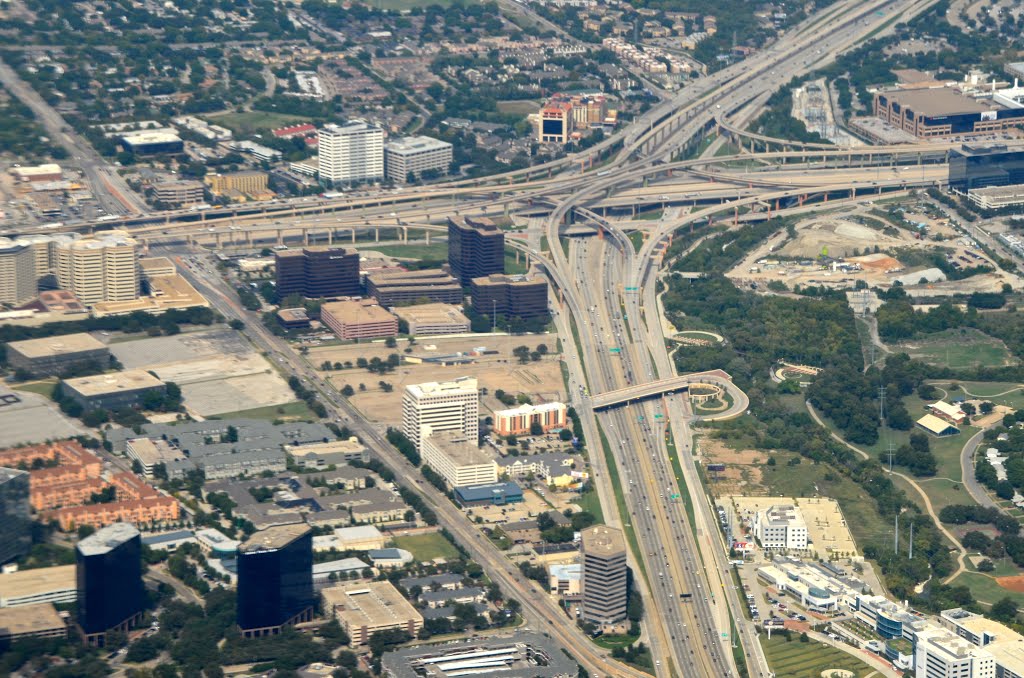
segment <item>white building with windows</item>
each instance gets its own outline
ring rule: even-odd
[[[974,646],[948,629],[932,626],[917,632],[915,642],[915,675],[922,678],[996,678],[996,662],[991,653],[986,649]]]
[[[403,398],[402,407],[402,431],[407,438],[414,443],[418,451],[423,452],[423,428],[429,426],[432,433],[455,430],[473,438],[479,435],[479,395],[477,379],[469,377],[462,377],[446,382],[432,382],[408,385]]]
[[[494,459],[484,450],[479,447],[477,435],[468,436],[460,430],[456,430],[433,433],[429,425],[423,428],[422,451],[423,462],[445,478],[451,487],[463,487],[492,484],[498,482],[498,467]]]
[[[318,170],[321,183],[333,185],[376,181],[384,178],[384,134],[382,129],[361,120],[355,120],[342,125],[328,124],[318,131]]]
[[[764,549],[777,549],[806,550],[808,545],[808,531],[804,520],[798,507],[791,504],[785,505],[774,505],[755,514],[753,526],[754,534]]]
[[[391,140],[385,146],[385,164],[387,177],[397,183],[405,183],[411,173],[419,180],[424,171],[434,170],[441,174],[446,174],[453,159],[453,148],[450,143],[425,136],[414,136]]]

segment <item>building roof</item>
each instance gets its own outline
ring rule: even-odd
[[[151,132],[141,131],[139,132],[132,132],[121,135],[122,140],[131,144],[143,144],[180,142],[181,138],[177,135],[169,132]]]
[[[459,393],[464,393],[469,392],[478,393],[478,383],[476,378],[472,377],[459,377],[452,380],[441,382],[428,382],[417,384],[411,384],[406,386],[406,393],[417,398],[441,395],[454,392]]]
[[[561,580],[581,580],[583,573],[583,567],[582,563],[574,563],[570,564],[555,564],[549,565],[549,575]]]
[[[471,437],[458,430],[446,430],[448,431],[432,432],[424,439],[429,441],[435,446],[457,466],[483,465],[495,463],[493,458],[486,449],[479,447],[476,435]],[[424,427],[425,431],[428,427]]]
[[[375,302],[368,300],[349,300],[324,303],[321,307],[321,314],[328,314],[344,324],[370,324],[381,323],[395,320],[395,316]]]
[[[285,450],[294,456],[300,457],[312,454],[353,453],[365,451],[367,447],[354,436],[344,440],[336,440],[296,445],[286,445]],[[354,473],[358,471],[368,475],[366,470],[344,467],[338,471],[347,470]]]
[[[426,675],[437,678],[483,674],[500,675],[509,678],[552,678],[556,676],[576,676],[580,668],[552,640],[538,633],[516,633],[508,637],[493,637],[431,645],[419,645],[385,653],[382,659],[385,673],[396,678],[415,678]]]
[[[329,574],[333,572],[344,572],[362,570],[371,566],[355,557],[350,557],[319,563],[314,563],[312,569],[313,575],[324,574]]]
[[[341,540],[349,541],[373,539],[382,539],[383,535],[377,527],[372,525],[360,525],[350,527],[336,528],[333,533]]]
[[[286,308],[277,310],[277,315],[282,321],[289,322],[308,322],[310,319],[305,308]]]
[[[625,542],[621,531],[615,528],[604,525],[598,525],[583,530],[581,534],[581,540],[582,549],[586,554],[610,557],[625,553]]]
[[[0,608],[0,635],[11,636],[42,632],[65,627],[66,623],[51,603]]]
[[[141,536],[138,530],[132,523],[119,522],[104,527],[78,542],[77,548],[84,556],[92,556],[105,554],[136,537]]]
[[[424,591],[419,595],[420,600],[427,602],[438,602],[464,598],[475,598],[482,597],[485,593],[484,589],[477,587],[467,587],[453,590]]]
[[[242,542],[230,538],[214,528],[205,528],[200,530],[196,531],[195,535],[198,540],[220,551],[236,551]]]
[[[142,543],[149,545],[168,543],[194,538],[196,534],[190,530],[179,530],[162,534],[148,535],[142,538]]]
[[[353,627],[367,626],[372,627],[404,622],[409,619],[422,619],[418,611],[405,599],[394,585],[387,581],[364,582],[326,588],[321,591],[326,606],[333,611],[346,626]]]
[[[386,143],[385,148],[390,152],[401,154],[409,154],[453,147],[450,143],[430,137],[419,135],[390,140]]]
[[[72,353],[95,350],[106,350],[107,346],[86,332],[65,335],[11,342],[7,346],[27,358],[39,358],[52,357]]]
[[[438,324],[443,323],[455,323],[464,324],[470,321],[455,305],[439,303],[429,303],[412,306],[396,308],[394,312],[398,317],[410,323]]]
[[[144,272],[155,270],[165,270],[169,268],[172,270],[176,270],[172,261],[166,257],[144,257],[138,259],[137,263],[140,269]],[[181,183],[188,183],[186,182],[178,182]]]
[[[238,548],[239,553],[259,552],[266,550],[282,548],[311,531],[307,524],[289,524],[273,526],[253,534],[243,543]]]
[[[426,590],[436,584],[443,586],[455,584],[460,585],[464,578],[462,575],[450,573],[445,573],[418,577],[409,577],[399,580],[399,585],[408,590],[417,585]]]
[[[778,504],[769,507],[763,511],[766,524],[773,526],[804,526],[805,523],[799,510],[795,505],[789,504]]]
[[[64,380],[63,383],[84,397],[100,396],[123,391],[130,391],[163,386],[164,382],[146,371],[139,369],[133,369],[119,372],[82,377]]]
[[[926,414],[915,423],[935,435],[941,435],[952,429],[953,431],[960,432],[957,427],[942,419],[930,414]]]
[[[505,274],[491,274],[489,275],[471,279],[471,284],[475,286],[503,285],[516,286],[547,285],[546,281],[543,277],[524,274],[515,275]]]
[[[928,408],[946,416],[957,419],[965,417],[965,414],[958,405],[949,404],[941,400],[927,405]]]
[[[367,281],[380,288],[386,288],[391,286],[410,285],[454,285],[458,285],[457,280],[449,273],[441,269],[422,269],[417,271],[395,270],[382,270],[370,272],[366,275]]]
[[[978,101],[965,95],[954,89],[947,87],[908,89],[886,91],[881,93],[891,101],[898,102],[904,109],[909,108],[916,113],[932,117],[937,117],[967,113],[979,113],[984,111],[997,110],[1003,107]]]
[[[495,412],[495,416],[507,416],[526,415],[551,411],[565,409],[566,405],[560,402],[549,402],[535,405],[531,404],[524,404],[514,408],[502,410]]]
[[[4,598],[33,596],[58,590],[76,589],[76,564],[50,567],[21,570],[7,574],[0,574],[0,593]]]
[[[516,483],[509,481],[486,485],[466,487],[460,487],[455,489],[456,494],[464,501],[481,501],[491,499],[496,496],[505,495],[522,496],[522,489]]]

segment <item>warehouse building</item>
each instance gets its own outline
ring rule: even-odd
[[[463,300],[463,290],[457,279],[442,269],[425,269],[417,271],[393,271],[369,273],[366,277],[367,294],[376,299],[379,304],[390,307],[403,304],[430,303],[462,304]]]
[[[7,356],[9,365],[16,370],[24,370],[35,376],[58,376],[83,367],[95,366],[101,369],[109,368],[111,355],[107,346],[86,332],[51,337],[11,342],[7,346]]]
[[[1008,108],[989,100],[976,100],[950,87],[934,87],[935,88],[900,89],[877,92],[874,97],[874,114],[890,124],[919,138],[927,138],[971,134],[990,134],[1024,124],[1024,108]]]
[[[496,483],[498,479],[498,467],[494,459],[484,450],[479,447],[477,435],[468,436],[460,430],[431,433],[429,425],[424,431],[422,442],[422,461],[442,476],[452,488]]]
[[[133,407],[139,405],[147,394],[154,392],[163,393],[166,389],[165,383],[145,370],[136,369],[113,373],[62,380],[61,384],[65,394],[81,405],[86,411],[97,409],[115,410],[124,407]]]
[[[413,136],[389,141],[384,146],[386,176],[396,183],[405,183],[412,174],[416,180],[421,178],[424,172],[435,172],[438,176],[446,174],[453,159],[453,149],[452,144],[426,136]]]
[[[369,300],[349,300],[325,303],[321,307],[320,317],[322,322],[334,332],[339,339],[349,340],[369,339],[398,336],[398,318],[386,310],[375,301]]]
[[[423,625],[423,617],[401,594],[395,586],[387,581],[361,582],[326,588],[321,591],[324,607],[324,613],[335,616],[350,638],[350,646],[355,647],[367,644],[374,633],[387,630],[402,630],[415,637]]]
[[[454,306],[448,304],[432,303],[398,308],[394,311],[398,318],[407,324],[407,333],[416,337],[439,335],[470,333],[471,325],[470,320]]]
[[[470,284],[472,307],[480,314],[494,314],[507,317],[517,317],[525,320],[546,317],[548,313],[548,282],[540,276],[496,274],[474,278]]]

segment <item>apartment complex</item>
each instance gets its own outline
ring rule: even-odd
[[[111,355],[107,346],[86,332],[11,342],[7,346],[7,356],[10,366],[17,370],[23,370],[35,376],[60,376],[82,367],[93,366],[103,369],[109,367]]]
[[[141,537],[135,526],[129,523],[117,523],[105,527],[78,542],[76,550],[78,602],[78,624],[87,643],[102,647],[108,631],[128,631],[141,619],[147,600],[142,578]]]
[[[28,553],[31,546],[32,525],[30,506],[30,475],[25,471],[0,466],[0,565]]]
[[[625,542],[622,531],[602,524],[585,529],[581,534],[581,554],[583,563],[582,594],[582,619],[598,624],[612,624],[625,619],[628,595],[628,573]]]
[[[412,136],[389,141],[385,145],[385,164],[387,177],[396,183],[405,183],[411,174],[417,180],[421,178],[424,172],[432,172],[438,175],[446,174],[453,159],[453,148],[450,143],[425,136]]]
[[[537,405],[525,404],[516,408],[498,411],[494,413],[494,429],[496,433],[507,436],[529,434],[534,424],[538,424],[544,432],[564,428],[567,422],[567,407],[564,403],[553,402]]]
[[[275,256],[275,269],[277,292],[281,298],[294,294],[309,298],[316,298],[357,295],[360,291],[359,268],[359,255],[356,250],[338,247],[306,247],[300,250],[286,250],[277,252]]]
[[[406,322],[408,334],[420,337],[425,336],[466,333],[470,332],[471,326],[470,320],[453,305],[436,303],[397,308],[393,310],[400,320]]]
[[[510,318],[516,317],[526,320],[546,317],[548,313],[548,283],[543,277],[534,275],[514,275],[493,274],[472,279],[470,283],[471,304],[478,313],[493,314]]]
[[[315,601],[312,577],[313,558],[312,553],[312,530],[305,524],[278,525],[255,533],[239,546],[237,562],[238,580],[237,621],[244,637],[251,638],[278,634],[284,626],[312,620]]]
[[[469,437],[474,438],[479,435],[479,395],[477,379],[469,377],[463,377],[445,382],[430,382],[406,386],[402,404],[402,431],[407,438],[415,444],[417,450],[422,452],[424,427],[429,426],[432,433],[454,430],[459,431]]]
[[[321,591],[325,613],[335,617],[350,637],[350,646],[355,647],[367,644],[374,633],[387,630],[402,630],[415,637],[423,625],[423,616],[402,595],[395,586],[388,581],[372,581],[363,583],[355,583],[326,588]]]
[[[468,436],[460,430],[442,431],[434,434],[428,427],[424,429],[425,436],[422,441],[422,461],[442,476],[451,487],[463,487],[496,483],[498,479],[498,467],[493,458],[484,450],[479,447],[477,435]]]
[[[504,272],[504,233],[490,220],[483,217],[456,216],[448,218],[448,262],[453,276],[464,286],[468,286],[473,278]]]
[[[384,134],[381,128],[357,120],[341,125],[328,124],[318,131],[318,164],[320,181],[327,185],[349,184],[379,180],[384,178]]]
[[[764,549],[775,549],[806,550],[808,545],[808,533],[806,524],[798,507],[791,505],[774,505],[755,514],[753,524],[754,534]]]
[[[110,231],[88,238],[59,242],[56,251],[56,270],[59,287],[73,292],[83,304],[89,305],[105,301],[130,301],[139,297],[139,272],[137,264],[137,242],[125,233],[118,231]]]
[[[392,306],[417,303],[434,303],[461,304],[463,300],[463,290],[458,280],[442,269],[425,269],[416,271],[386,271],[371,273],[366,276],[366,284],[367,294],[377,300],[383,306]]]
[[[323,303],[321,307],[321,321],[334,332],[339,339],[348,340],[368,339],[398,336],[398,318],[383,308],[374,300],[363,299]]]

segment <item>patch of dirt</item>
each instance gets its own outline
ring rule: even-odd
[[[1009,591],[1024,593],[1024,575],[1013,576],[999,577],[995,579],[999,586]]]

